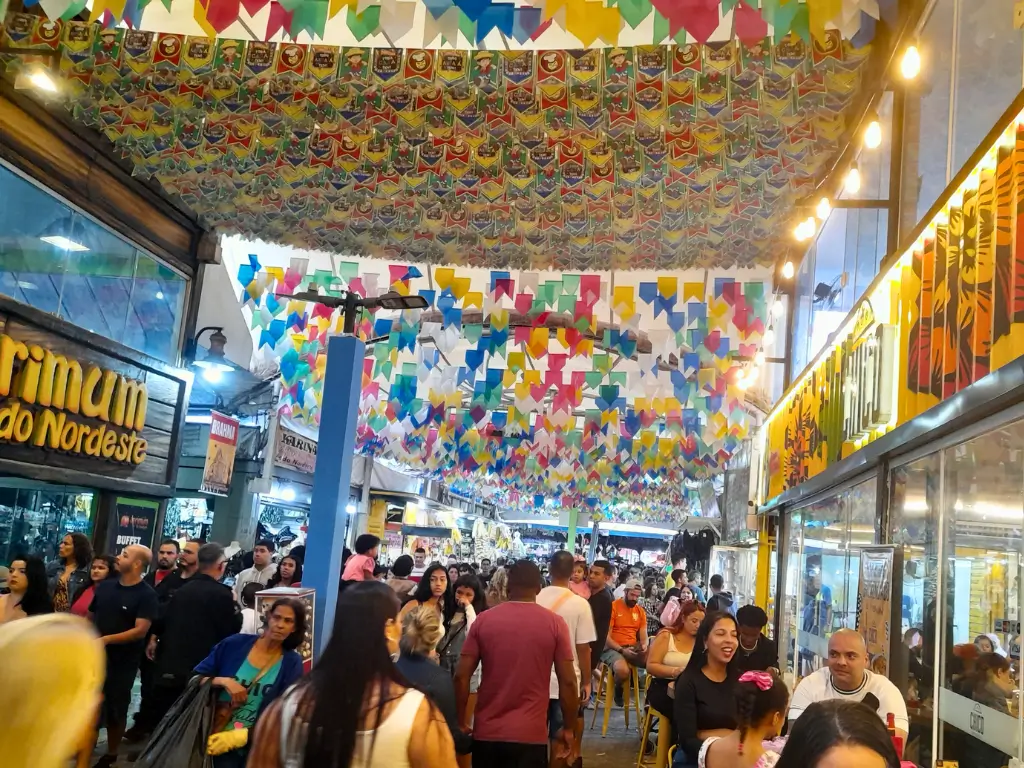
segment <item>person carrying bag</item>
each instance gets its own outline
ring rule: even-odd
[[[190,681],[185,691],[175,702],[155,728],[148,742],[133,764],[138,768],[210,768],[212,759],[207,753],[207,743],[213,731],[214,711],[214,694],[212,682],[197,676]]]

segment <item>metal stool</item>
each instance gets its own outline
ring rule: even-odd
[[[597,707],[601,705],[602,692],[605,695],[602,737],[606,737],[610,712],[613,705],[614,675],[610,666],[602,663],[599,686],[596,697],[595,708],[590,729],[595,727],[597,716]],[[630,676],[624,684],[624,712],[625,726],[629,727],[630,692],[631,688],[635,693],[635,705],[638,728],[641,720],[640,703],[640,690],[638,669],[630,664]]]
[[[644,709],[646,710],[643,727],[641,731],[641,743],[636,768],[640,768],[645,764],[644,754],[654,717],[657,717],[659,725],[657,746],[655,760],[655,768],[667,768],[669,761],[669,754],[672,747],[672,727],[669,718],[649,705]]]

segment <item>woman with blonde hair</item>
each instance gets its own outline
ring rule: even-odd
[[[488,608],[492,608],[503,603],[508,601],[508,576],[505,567],[498,567],[493,573],[490,580],[487,592],[487,604]]]
[[[458,753],[467,754],[471,748],[471,740],[459,727],[453,681],[451,675],[434,661],[436,647],[445,634],[437,611],[429,606],[422,606],[407,613],[402,622],[402,634],[399,645],[401,654],[395,667],[413,687],[429,696],[437,706],[448,726]]]
[[[100,699],[105,665],[105,656],[97,635],[87,622],[68,614],[49,614],[29,617],[0,628],[0,680],[4,680],[4,698],[11,703],[0,720],[0,742],[4,750],[4,765],[38,768],[64,768],[71,756],[90,738]]]

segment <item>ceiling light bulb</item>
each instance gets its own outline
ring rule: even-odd
[[[223,371],[217,367],[203,368],[203,378],[210,383],[218,383],[223,377]]]
[[[771,311],[773,316],[776,318],[780,318],[784,312],[784,306],[782,300],[777,299],[773,302]],[[785,266],[783,272],[785,275]]]
[[[751,382],[744,378],[745,379],[741,379],[737,382],[737,386],[742,390],[747,390]]]
[[[850,194],[857,194],[861,187],[861,179],[859,171],[856,165],[852,165],[846,175],[844,181],[844,189]]]
[[[901,73],[904,79],[911,80],[915,79],[920,72],[921,66],[921,59],[919,51],[916,45],[910,45],[905,51],[901,61],[900,67]]]
[[[772,328],[769,327],[765,332],[763,336],[763,345],[766,347],[770,346],[774,343],[775,339],[775,334]]]
[[[805,222],[801,221],[795,227],[793,231],[794,239],[799,242],[802,242],[807,239],[806,235],[805,226]]]
[[[781,272],[783,278],[788,280],[793,278],[795,274],[795,267],[791,261],[787,261],[783,266]]]
[[[764,351],[758,351],[755,356],[754,360],[757,365],[760,366],[764,365],[766,359]]]
[[[868,125],[865,131],[864,138],[864,145],[869,149],[875,149],[879,147],[882,141],[882,129],[878,120],[872,120]]]
[[[817,227],[817,223],[814,217],[808,217],[804,222],[805,231],[806,239],[810,239],[814,237]]]
[[[57,86],[53,80],[47,72],[41,69],[38,69],[30,75],[29,80],[34,87],[42,91],[53,93],[57,91]]]
[[[164,293],[161,291],[157,291],[155,295],[156,299],[161,300],[165,299]]]
[[[735,382],[738,384],[744,380],[745,376],[745,370],[739,367],[735,375]]]
[[[824,221],[829,215],[831,211],[831,205],[829,199],[826,197],[822,197],[815,209],[818,220]]]

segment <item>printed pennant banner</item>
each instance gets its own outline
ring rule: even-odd
[[[389,259],[504,269],[611,270],[769,265],[790,236],[794,204],[808,194],[831,165],[860,81],[867,49],[854,49],[829,30],[822,44],[795,36],[697,45],[618,47],[598,50],[488,51],[343,47],[180,36],[11,14],[0,45],[28,52],[44,48],[59,51],[60,95],[75,121],[100,130],[141,178],[153,179],[190,209],[211,229],[299,247]],[[764,34],[742,1],[733,10],[751,36]],[[295,4],[281,24],[304,25],[309,21]],[[31,56],[7,55],[8,68],[26,67]],[[436,24],[444,25],[454,9],[437,6]],[[386,13],[401,17],[400,2]],[[671,298],[659,307],[671,316]]]

